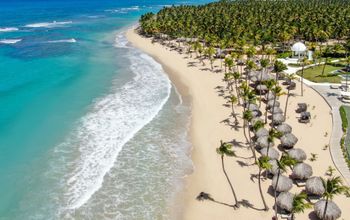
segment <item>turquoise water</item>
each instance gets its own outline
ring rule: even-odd
[[[127,1],[89,1],[85,0],[63,1],[47,1],[33,0],[8,2],[0,0],[0,187],[0,219],[169,219],[168,212],[176,193],[181,187],[181,177],[191,170],[187,133],[189,105],[181,99],[160,66],[152,58],[129,46],[123,34],[123,30],[136,22],[140,14],[149,11],[157,11],[165,5],[191,2],[170,1],[166,0],[152,1],[139,0]]]

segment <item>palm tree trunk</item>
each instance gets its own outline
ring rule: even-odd
[[[288,89],[286,101],[284,115],[284,117],[286,117],[288,104],[290,93],[290,87],[288,87]]]
[[[259,97],[260,95],[259,100],[259,109],[261,107],[262,97],[262,92],[263,91],[259,90]],[[259,82],[261,86],[262,77],[263,73],[263,69],[260,74],[260,79]]]
[[[234,206],[237,207],[238,207],[238,202],[237,197],[231,182],[226,172],[224,164],[224,155],[221,156],[222,167],[223,171],[228,182],[230,186],[232,193],[234,197],[235,202]]]
[[[261,182],[261,168],[259,165],[259,169],[258,180],[259,190],[261,197],[262,200],[264,205],[264,210],[266,211],[270,210],[269,209],[267,205],[262,191]]]
[[[276,101],[277,95],[276,93],[274,99],[274,100],[272,108],[272,123],[271,127],[275,126],[274,125],[274,112],[275,108],[274,110]]]
[[[235,79],[235,87],[238,101],[238,105],[240,105],[240,96],[239,92],[237,79]]]
[[[328,204],[328,198],[327,196],[326,201],[325,207],[323,215],[323,218],[324,220],[327,212]]]
[[[267,105],[265,108],[265,124],[267,124],[267,114],[268,116],[267,111]],[[270,92],[268,89],[268,92],[266,96],[267,103],[268,103],[268,99]]]
[[[251,135],[249,127],[249,122],[248,125],[248,129],[249,143],[250,148],[252,152],[254,158],[254,162],[257,163],[257,159],[255,151],[255,149],[253,148]]]
[[[232,112],[232,116],[235,118],[235,124],[238,124],[238,121],[237,116],[234,110],[234,105],[235,104],[231,103]]]
[[[304,64],[302,68],[301,79],[301,96],[303,96],[303,80],[304,76],[303,78],[304,74]]]
[[[276,220],[278,219],[277,212],[277,190],[276,190],[278,185],[280,174],[280,169],[278,169],[278,173],[276,182],[275,186],[274,195],[274,200],[275,204],[274,206],[275,214],[275,218]]]

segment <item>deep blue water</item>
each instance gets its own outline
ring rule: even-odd
[[[148,151],[149,155],[143,156],[129,164],[127,158],[137,150],[138,143],[145,143],[158,135],[166,141],[173,143],[185,140],[183,131],[187,121],[188,112],[163,71],[152,59],[133,48],[128,47],[122,33],[127,27],[135,23],[140,15],[148,11],[157,11],[166,5],[177,4],[190,4],[191,2],[163,0],[152,1],[144,0],[113,1],[109,0],[64,0],[58,1],[36,0],[8,1],[0,0],[0,219],[97,219],[138,219],[148,213],[144,219],[167,218],[165,203],[169,200],[161,196],[167,194],[165,189],[157,194],[161,197],[152,207],[135,213],[136,202],[119,206],[142,187],[149,188],[139,183],[127,188],[131,194],[124,195],[126,185],[139,180],[129,180],[120,167],[135,167],[128,174],[144,172],[138,161],[145,163],[165,157],[164,152]],[[190,162],[175,160],[171,163],[157,168],[153,180],[142,180],[154,185],[172,186],[169,181],[183,175],[183,170],[173,171],[177,163],[185,164]],[[178,155],[186,158],[186,148],[175,147]],[[183,119],[183,125],[167,119],[169,115]],[[162,143],[155,139],[149,146],[158,149]],[[111,183],[119,186],[112,189],[108,188]],[[165,180],[156,176],[157,172],[163,175]],[[153,197],[145,196],[149,199],[156,201]],[[176,176],[166,176],[177,172]],[[204,1],[191,1],[197,4]],[[156,121],[163,117],[162,123]],[[153,83],[153,87],[144,86]],[[171,135],[175,140],[168,139]],[[111,203],[116,204],[112,209]]]

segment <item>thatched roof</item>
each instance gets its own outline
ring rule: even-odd
[[[267,153],[267,149],[268,149],[266,146],[264,149],[263,147],[260,151],[260,152],[263,156],[267,156],[271,159],[276,159],[276,160],[280,158],[280,153],[275,149],[271,147],[269,147],[269,151]]]
[[[283,192],[278,195],[276,203],[282,209],[286,210],[290,212],[293,208],[293,201],[294,195],[292,193],[288,192]]]
[[[262,122],[264,122],[264,120],[260,118],[256,117],[257,118],[253,118],[251,121],[251,124],[254,125],[259,121]]]
[[[307,156],[305,152],[303,152],[305,151],[299,148],[294,148],[296,149],[292,149],[288,151],[288,155],[292,158],[293,158],[299,161],[303,161],[307,159]]]
[[[317,202],[316,203],[314,206],[314,210],[316,214],[320,219],[327,220],[335,220],[341,217],[342,212],[341,211],[339,207],[332,201],[328,201],[327,208],[325,216],[324,217],[324,212],[326,204],[326,200],[322,199]]]
[[[260,84],[262,85],[259,85],[255,88],[259,91],[267,91],[268,90],[266,86],[267,85]]]
[[[258,138],[261,137],[270,135],[269,134],[269,132],[266,128],[262,127],[263,128],[258,129],[255,134]]]
[[[272,108],[274,104],[274,100],[269,100],[267,103],[267,107],[270,108]],[[280,102],[276,100],[275,103],[275,107],[280,107]]]
[[[280,108],[275,106],[273,109],[270,109],[270,112],[273,112],[273,114],[283,113],[283,110]]]
[[[267,100],[270,101],[270,100],[274,100],[275,96],[274,94],[270,92],[267,97]]]
[[[325,189],[321,178],[319,177],[310,177],[306,182],[306,189],[307,193],[314,195],[318,195],[321,196],[325,191]]]
[[[260,110],[255,110],[251,112],[253,113],[252,114],[253,118],[260,117],[262,114]]]
[[[293,132],[292,131],[292,127],[289,125],[285,123],[280,124],[279,126],[277,126],[276,130],[284,134],[289,133]]]
[[[277,161],[274,159],[270,160],[269,159],[269,163],[271,164],[271,169],[269,169],[269,172],[273,174],[273,175],[277,175],[278,173],[279,167],[278,169]]]
[[[293,168],[293,172],[292,174],[293,178],[304,180],[307,179],[312,176],[313,172],[312,167],[309,165],[305,163],[297,163]]]
[[[248,110],[253,111],[259,111],[259,109],[258,105],[254,104],[248,104],[250,105],[246,107],[248,107]]]
[[[285,120],[285,118],[283,114],[277,113],[279,114],[274,114],[273,117],[274,121],[273,119],[274,122],[274,125],[278,125],[284,122]]]
[[[271,147],[275,145],[274,144],[273,142],[271,143],[268,142],[268,136],[261,136],[263,137],[259,137],[256,142],[257,145],[262,148],[267,147],[268,147],[270,143],[270,148]]]
[[[275,175],[272,180],[272,186],[276,191],[280,192],[284,192],[288,191],[292,188],[293,184],[292,180],[286,176],[280,175],[278,179],[278,184],[276,188],[277,177],[279,176]]]
[[[281,137],[280,141],[281,139],[281,145],[286,148],[288,149],[293,148],[296,143],[298,142],[298,138],[294,135],[291,133],[287,133],[289,134],[285,134]]]

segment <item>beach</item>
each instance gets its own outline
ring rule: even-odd
[[[254,161],[251,157],[251,152],[247,147],[246,141],[241,128],[235,129],[226,123],[231,113],[231,108],[226,106],[226,101],[222,96],[221,90],[227,86],[223,79],[223,72],[211,72],[209,61],[204,67],[195,56],[191,58],[186,54],[181,54],[158,43],[152,43],[152,39],[143,37],[137,34],[134,29],[129,29],[125,35],[132,45],[150,55],[161,65],[182,96],[189,96],[191,100],[191,117],[190,136],[192,148],[193,173],[185,178],[185,186],[182,193],[178,195],[177,202],[181,205],[171,211],[174,219],[186,219],[190,220],[199,219],[272,219],[274,199],[270,179],[263,180],[263,191],[270,210],[266,212],[262,211],[263,205],[260,196],[256,176],[259,167],[253,165]],[[300,96],[300,84],[298,81],[289,102],[286,122],[293,127],[293,134],[299,139],[296,148],[302,148],[310,159],[312,153],[318,155],[315,161],[305,160],[313,169],[313,176],[324,176],[328,167],[333,165],[329,149],[323,149],[329,144],[332,125],[331,109],[322,97],[311,88],[304,86],[304,97]],[[215,152],[220,143],[220,140],[233,143],[233,147],[238,157],[225,157],[225,166],[239,200],[243,201],[239,209],[235,210],[230,206],[234,204],[233,196],[222,170],[220,156]],[[306,102],[312,117],[310,124],[302,124],[298,122],[298,115],[295,111],[297,103]],[[346,219],[346,216],[350,216],[350,211],[347,207],[345,196],[336,196],[334,200],[342,211],[342,218]],[[199,201],[195,199],[200,192],[209,193],[216,202],[208,201]],[[306,210],[305,213],[297,214],[297,219],[317,219],[311,210]],[[238,113],[239,125],[243,126],[243,120],[241,119],[242,107],[236,105],[234,110]],[[294,185],[291,192],[297,193],[305,188]],[[286,96],[282,96],[279,100],[281,104],[281,108],[284,109]],[[214,65],[216,70],[220,68],[220,62],[216,61]],[[339,176],[336,170],[334,176]]]

